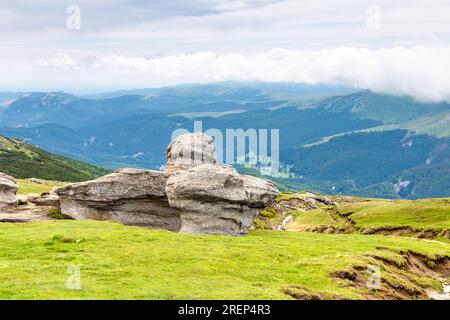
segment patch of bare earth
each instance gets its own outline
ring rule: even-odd
[[[366,267],[356,266],[349,270],[334,272],[332,277],[340,281],[343,286],[351,286],[361,295],[362,299],[379,300],[414,300],[437,299],[450,299],[450,296],[418,280],[421,279],[432,279],[442,284],[444,289],[446,284],[450,282],[450,261],[449,257],[439,257],[432,259],[426,256],[407,251],[402,253],[405,262],[400,264],[383,257],[373,255],[369,256],[377,260],[381,263],[380,269],[384,271],[379,280],[380,282],[378,288],[368,285],[371,275]]]

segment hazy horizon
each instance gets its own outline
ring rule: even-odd
[[[352,86],[381,93],[410,96],[423,101],[450,101],[450,3],[442,0],[414,1],[348,1],[325,0],[320,2],[297,0],[238,0],[140,1],[133,0],[95,1],[80,0],[73,3],[50,0],[35,2],[21,0],[17,1],[3,1],[0,5],[0,32],[2,49],[0,53],[1,91],[64,91],[88,94],[121,90],[170,86],[189,83],[212,83],[226,81],[252,82],[321,83]]]

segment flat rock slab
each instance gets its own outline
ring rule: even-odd
[[[75,219],[111,220],[118,221],[124,224],[160,228],[176,231],[180,230],[180,220],[179,211],[175,208],[171,208],[165,195],[165,185],[170,173],[159,171],[132,169],[121,169],[111,174],[92,181],[67,185],[55,191],[60,199],[62,214],[66,215]]]
[[[101,202],[110,202],[127,199],[135,199],[151,197],[157,198],[165,196],[165,184],[169,176],[167,173],[159,171],[135,169],[122,169],[113,173],[94,180],[85,182],[72,184],[56,189],[55,193],[62,198],[69,197],[75,200]]]

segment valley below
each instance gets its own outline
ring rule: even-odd
[[[449,121],[450,107],[449,103],[424,103],[405,96],[395,96],[326,85],[216,83],[206,85],[195,85],[115,92],[90,96],[77,96],[62,92],[0,93],[0,99],[7,99],[0,111],[0,134],[40,148],[49,152],[111,170],[126,167],[158,169],[164,165],[164,151],[174,131],[181,128],[193,132],[195,122],[201,122],[203,131],[215,128],[224,134],[228,130],[279,129],[279,154],[282,170],[279,176],[266,176],[274,181],[286,192],[306,189],[332,195],[342,194],[365,197],[407,199],[450,197],[450,142]],[[248,167],[237,165],[238,169],[250,171],[252,175],[264,174],[261,163]],[[36,178],[54,179],[49,175]],[[224,145],[223,155],[227,152],[225,143],[218,141]],[[70,182],[78,179],[72,175]]]

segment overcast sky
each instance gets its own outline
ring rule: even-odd
[[[188,0],[179,1],[163,0],[152,1],[130,0],[76,0],[69,2],[58,0],[1,0],[0,5],[0,90],[64,90],[74,92],[90,92],[119,89],[151,87],[190,82],[205,82],[229,80],[274,81],[288,81],[314,83],[321,82],[349,84],[382,92],[411,95],[422,100],[450,100],[450,0],[381,0],[377,1],[355,0]]]

